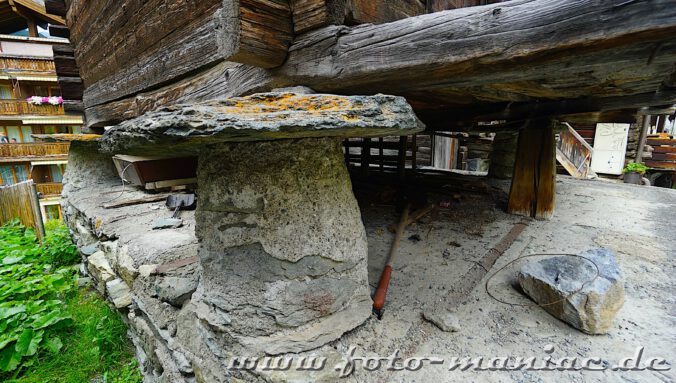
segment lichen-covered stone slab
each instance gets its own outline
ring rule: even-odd
[[[167,107],[124,122],[108,130],[100,141],[100,148],[106,152],[149,153],[163,153],[167,151],[197,152],[205,143],[235,142],[317,137],[372,137],[394,135],[408,135],[422,131],[424,127],[404,98],[380,94],[371,96],[345,96],[322,94],[302,94],[290,92],[258,93],[250,96]]]
[[[519,284],[524,292],[553,316],[588,334],[605,334],[612,328],[613,319],[623,304],[625,299],[622,275],[612,250],[601,248],[587,251],[579,255],[592,261],[598,266],[599,276],[590,283],[586,283],[596,276],[596,268],[588,261],[582,258],[559,256],[525,264],[520,271],[518,277]]]

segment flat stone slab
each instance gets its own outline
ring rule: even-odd
[[[623,279],[614,254],[610,249],[600,248],[586,251],[579,255],[586,259],[567,256],[559,256],[525,264],[519,272],[518,281],[524,292],[553,316],[588,334],[603,334],[609,332],[612,327],[614,317],[625,301]],[[594,278],[597,272],[591,261],[598,267],[598,277]]]
[[[422,131],[425,127],[417,118],[411,107],[404,98],[380,94],[371,96],[345,96],[322,94],[302,94],[291,92],[271,92],[242,97],[167,107],[124,122],[108,130],[100,140],[99,147],[104,152],[141,152],[145,155],[168,151],[197,152],[205,144],[227,142],[260,141],[294,138],[323,137],[376,137],[394,135],[409,135]]]

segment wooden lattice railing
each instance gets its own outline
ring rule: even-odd
[[[6,144],[0,144],[0,157],[41,157],[63,155],[68,155],[69,143],[45,143],[41,142],[39,143],[28,143]]]
[[[64,115],[64,110],[62,105],[52,105],[48,104],[44,105],[37,105],[31,104],[24,100],[2,99],[0,102],[0,116],[5,115]]]
[[[40,193],[44,196],[48,196],[59,195],[61,194],[63,188],[63,184],[61,183],[41,183],[35,185],[38,193]]]

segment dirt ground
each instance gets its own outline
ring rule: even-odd
[[[358,361],[354,373],[346,381],[369,382],[676,382],[676,371],[672,367],[676,360],[675,280],[676,232],[676,191],[597,181],[580,181],[561,176],[557,181],[557,208],[553,219],[546,221],[529,220],[527,228],[497,262],[488,275],[518,257],[536,253],[579,253],[590,248],[609,247],[615,251],[625,278],[626,301],[615,320],[616,328],[607,335],[593,336],[584,334],[551,316],[539,307],[524,307],[499,303],[487,294],[484,287],[485,279],[472,280],[465,277],[469,269],[521,219],[504,213],[505,194],[496,190],[490,195],[463,194],[457,199],[442,197],[451,201],[450,207],[442,209],[409,227],[403,238],[382,320],[372,317],[362,326],[343,337],[332,345],[343,356],[354,346],[354,356],[386,357],[399,350],[398,358],[429,357],[443,359],[443,363],[426,363],[417,371],[387,371],[386,361],[375,371],[367,371]],[[536,366],[542,366],[546,357],[556,360],[562,358],[597,358],[590,365],[603,371],[448,371],[453,358],[484,358],[484,368],[492,358],[536,358]],[[386,227],[398,219],[393,207],[360,201],[369,241],[369,279],[373,288],[377,282],[393,236]],[[490,289],[503,300],[523,304],[532,303],[512,287],[517,270],[523,260],[509,267],[491,279]],[[667,371],[611,371],[612,367],[624,358],[635,356],[638,347],[644,347],[642,362],[656,357],[665,359]],[[453,311],[460,321],[460,332],[444,332],[422,318],[422,311],[433,308],[445,308]],[[420,237],[419,242],[408,238],[416,234]]]

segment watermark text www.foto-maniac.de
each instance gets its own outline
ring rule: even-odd
[[[398,349],[388,356],[359,356],[355,346],[351,346],[342,361],[329,365],[328,358],[320,356],[286,357],[232,357],[227,364],[227,369],[234,370],[286,371],[290,370],[305,371],[321,371],[331,367],[341,377],[349,376],[357,369],[368,371],[418,371],[428,366],[437,365],[442,366],[449,371],[624,371],[668,371],[672,367],[663,357],[647,357],[644,347],[638,347],[633,355],[623,358],[614,364],[599,357],[553,357],[554,345],[546,345],[543,350],[546,356],[542,357],[503,357],[450,357],[446,358],[429,356],[402,358]]]

